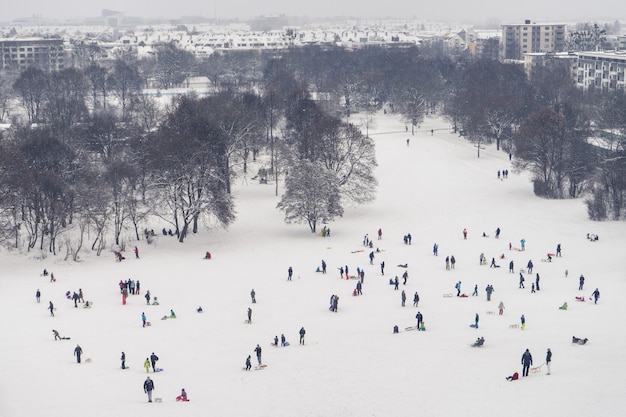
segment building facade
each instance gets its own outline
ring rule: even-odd
[[[527,19],[524,24],[516,24],[502,25],[501,53],[500,58],[503,60],[513,60],[522,61],[525,53],[546,52],[561,52],[565,50],[566,24],[544,24],[532,23]]]
[[[626,51],[592,51],[588,52],[578,52],[578,58],[577,85],[585,90],[590,90],[597,89],[604,91],[626,90],[625,74],[626,72]]]
[[[23,69],[33,65],[38,67],[45,71],[57,71],[65,67],[65,52],[63,39],[53,39],[30,38],[26,39],[0,39],[0,68],[5,69],[10,68]]]

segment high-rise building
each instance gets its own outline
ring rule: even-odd
[[[502,60],[523,60],[524,53],[545,52],[563,52],[565,48],[566,24],[546,24],[532,23],[528,19],[522,24],[514,24],[502,25],[501,55],[500,56]]]
[[[0,39],[0,68],[4,69],[9,68],[17,68],[22,69],[32,65],[36,66],[45,71],[53,71],[63,69],[65,65],[65,53],[63,39],[25,38],[27,39]]]

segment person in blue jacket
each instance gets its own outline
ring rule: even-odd
[[[532,356],[528,349],[526,349],[522,356],[521,361],[522,366],[523,364],[523,377],[528,376],[529,369],[530,367],[533,363]]]

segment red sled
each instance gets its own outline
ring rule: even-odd
[[[585,300],[585,298],[581,296],[577,296],[574,298],[578,301],[584,302]]]

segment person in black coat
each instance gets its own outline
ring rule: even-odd
[[[528,349],[526,349],[522,356],[521,361],[522,366],[523,364],[523,377],[528,376],[529,369],[530,367],[533,363],[532,356]]]
[[[152,402],[152,392],[154,389],[154,383],[151,379],[150,377],[147,377],[144,383],[143,388],[144,386],[144,391],[148,396],[148,402]]]
[[[551,373],[551,363],[552,353],[549,347],[547,350],[546,358],[547,374],[548,375],[552,374]]]

